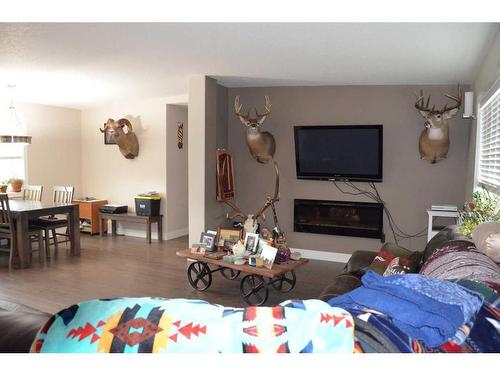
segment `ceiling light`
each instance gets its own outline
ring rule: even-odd
[[[9,134],[0,134],[0,143],[25,144],[31,144],[32,137],[24,134],[21,124],[14,105],[13,97],[11,95],[11,99],[9,107],[9,118],[7,126]],[[8,85],[8,87],[12,93],[16,85]]]

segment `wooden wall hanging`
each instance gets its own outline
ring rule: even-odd
[[[217,201],[225,201],[234,198],[235,194],[234,182],[233,159],[232,154],[230,151],[223,149],[217,149],[216,154],[216,197]]]
[[[183,124],[182,122],[178,122],[177,125],[178,129],[177,130],[178,148],[181,149],[183,148]]]

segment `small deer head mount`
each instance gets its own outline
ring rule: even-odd
[[[133,130],[132,126],[129,120],[123,118],[116,121],[110,119],[104,124],[104,128],[99,130],[103,133],[108,130],[114,137],[121,153],[128,159],[133,159],[138,156],[139,150],[139,146],[137,137]],[[124,131],[124,127],[127,127],[127,132]]]
[[[246,114],[242,114],[242,106],[239,101],[239,96],[236,96],[235,101],[235,113],[246,128],[246,142],[252,157],[260,163],[267,164],[274,156],[276,147],[274,138],[272,134],[266,131],[262,133],[261,127],[267,117],[271,112],[271,103],[268,96],[265,97],[266,101],[265,110],[261,115],[254,107],[255,117],[251,117],[249,109]]]
[[[459,86],[457,97],[446,93],[445,96],[455,102],[448,108],[448,103],[440,110],[436,110],[434,104],[431,109],[429,106],[430,95],[425,103],[423,91],[421,89],[420,94],[415,94],[416,98],[415,107],[425,119],[425,128],[422,132],[419,139],[419,150],[421,159],[429,161],[433,164],[446,158],[449,148],[449,129],[448,120],[456,115],[462,103],[462,94]]]

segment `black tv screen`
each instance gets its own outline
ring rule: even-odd
[[[353,126],[294,126],[295,135],[296,170],[298,179],[339,180],[366,181],[382,182],[383,125],[355,125]]]

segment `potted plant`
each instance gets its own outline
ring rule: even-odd
[[[21,192],[22,187],[24,180],[19,178],[14,177],[9,180],[9,182],[10,184],[13,192]]]
[[[478,225],[484,222],[499,221],[500,219],[500,199],[494,194],[490,193],[486,190],[477,190],[472,195],[472,200],[466,203],[463,208],[459,213],[459,232],[465,236],[471,239],[474,228]]]
[[[9,182],[9,180],[5,180],[0,182],[0,193],[6,193],[7,191],[8,186]]]

